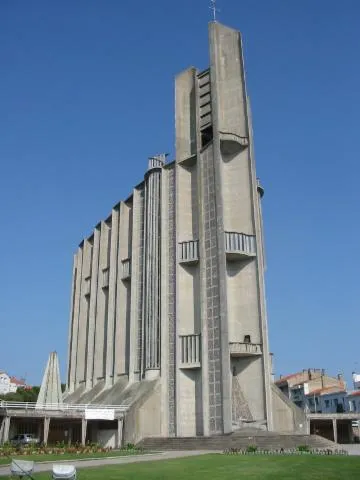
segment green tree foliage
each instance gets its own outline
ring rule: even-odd
[[[35,386],[29,389],[19,388],[18,388],[16,392],[10,393],[4,395],[0,395],[0,400],[2,400],[10,402],[36,402],[37,400],[40,388],[39,386]]]

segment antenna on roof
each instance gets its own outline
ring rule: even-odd
[[[216,6],[216,1],[218,0],[210,0],[210,5],[209,7],[212,12],[213,17],[213,21],[216,22],[216,13],[220,11]]]

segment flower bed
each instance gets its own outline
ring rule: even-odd
[[[38,445],[18,446],[14,446],[9,443],[0,446],[0,457],[23,456],[52,455],[78,455],[101,454],[105,454],[114,450],[110,447],[103,447],[95,443],[89,443],[85,445],[77,444],[68,445],[63,443],[58,443],[51,446]],[[130,444],[121,450],[128,453],[137,453],[141,451]]]
[[[231,455],[348,455],[348,451],[341,449],[313,449],[307,446],[300,446],[296,448],[290,449],[260,449],[255,445],[249,445],[246,449],[242,449],[232,448],[224,450],[222,454]]]

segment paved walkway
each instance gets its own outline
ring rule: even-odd
[[[80,460],[56,461],[37,463],[35,462],[34,474],[41,472],[51,471],[53,463],[60,464],[69,464],[74,465],[79,468],[97,467],[107,465],[126,464],[131,463],[162,460],[206,454],[217,452],[211,451],[170,451],[168,452],[164,452],[151,454],[135,455],[123,456],[108,458],[103,458],[95,460]],[[8,476],[10,473],[10,466],[0,466],[0,476]]]
[[[351,455],[360,455],[360,444],[341,444],[339,447],[342,449],[347,450],[350,456]]]

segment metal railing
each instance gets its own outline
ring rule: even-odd
[[[181,368],[186,367],[200,367],[201,363],[201,339],[200,334],[191,334],[189,335],[181,335],[180,338]]]
[[[261,344],[244,342],[231,342],[229,343],[230,349],[230,354],[234,356],[238,355],[239,356],[257,355],[261,355],[262,353],[262,346]]]
[[[0,400],[0,409],[11,409],[34,410],[41,410],[74,411],[83,412],[86,410],[114,410],[119,412],[123,412],[127,411],[131,407],[128,405],[107,405],[85,404],[44,404],[33,402],[9,402]]]

